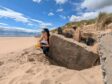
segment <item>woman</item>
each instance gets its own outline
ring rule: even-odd
[[[43,29],[41,37],[39,41],[41,45],[41,47],[43,51],[44,54],[47,55],[48,55],[49,49],[49,40],[50,34],[48,29],[46,28],[44,29]]]

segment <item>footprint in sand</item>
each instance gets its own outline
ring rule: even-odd
[[[33,58],[29,57],[28,60],[28,62],[34,62],[36,60]]]
[[[0,75],[0,79],[4,76]]]
[[[21,55],[23,56],[29,53],[30,52],[24,51]]]
[[[4,64],[4,62],[0,61],[0,66]]]
[[[29,81],[29,77],[27,80],[27,77],[23,78],[25,77],[18,76],[13,78],[7,83],[10,84],[35,84],[33,82]],[[26,78],[26,79],[25,80],[25,78]]]
[[[34,75],[37,74],[33,71],[35,70],[30,69],[26,71],[26,73]]]
[[[13,78],[10,82],[9,80],[8,84],[19,84],[18,81],[20,81],[20,77],[17,77]]]
[[[54,81],[49,79],[45,79],[41,81],[41,84],[63,84],[63,83],[56,81]]]
[[[48,79],[45,79],[41,81],[41,84],[54,84],[53,81],[52,81]]]

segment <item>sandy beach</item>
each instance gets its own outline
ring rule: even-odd
[[[0,37],[0,54],[11,53],[9,52],[14,52],[22,50],[26,48],[28,48],[36,44],[37,39],[33,37]]]
[[[35,42],[36,44],[36,39],[32,37],[10,37],[12,38],[8,37],[2,38],[1,36],[0,41],[0,84],[103,84],[102,77],[102,75],[100,65],[92,68],[91,69],[87,69],[80,71],[69,69],[55,65],[50,61],[53,61],[49,59],[44,55],[40,49],[35,49],[34,46]]]

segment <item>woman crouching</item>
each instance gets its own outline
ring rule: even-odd
[[[39,41],[44,54],[47,56],[48,56],[49,48],[49,41],[50,33],[48,29],[46,28],[44,29],[43,29],[41,37]]]

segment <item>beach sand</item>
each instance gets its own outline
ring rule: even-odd
[[[37,39],[33,37],[0,37],[0,54],[3,54],[11,52],[23,50],[23,49],[28,48],[36,44],[36,42],[38,38]]]
[[[11,37],[6,37],[4,38],[0,38],[0,75],[0,84],[103,84],[102,72],[101,71],[100,65],[95,67],[93,67],[89,69],[87,69],[80,71],[68,69],[64,67],[56,66],[58,65],[53,65],[53,64],[52,60],[48,59],[45,55],[44,56],[41,49],[35,49],[34,46],[36,42],[36,39],[32,37],[25,37],[19,38],[21,37],[17,37],[9,38]]]

